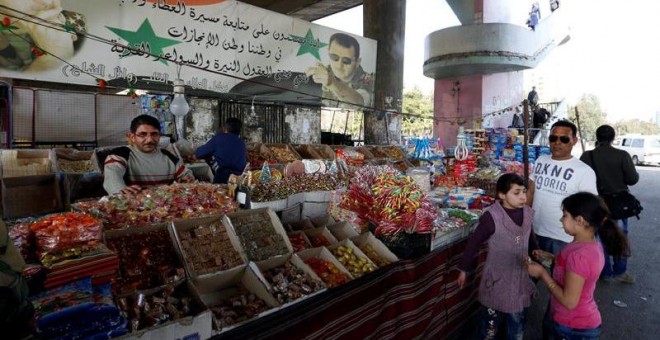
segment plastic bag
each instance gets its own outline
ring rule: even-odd
[[[43,217],[30,225],[30,230],[35,233],[37,248],[36,246],[37,253],[41,259],[48,254],[58,253],[75,248],[87,246],[92,247],[96,246],[101,241],[103,228],[102,223],[97,219],[87,214],[75,212],[67,212],[69,213],[54,214]]]

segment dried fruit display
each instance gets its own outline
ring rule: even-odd
[[[289,234],[288,236],[293,248],[293,251],[296,252],[309,248],[309,244],[304,233],[300,232],[293,234]]]
[[[92,248],[99,244],[102,238],[103,227],[99,220],[85,213],[71,212],[66,213],[54,214],[43,217],[34,222],[29,225],[30,230],[35,234],[36,244],[36,250],[40,259],[43,260],[49,255],[53,256],[60,253],[69,252],[77,253],[85,249]]]
[[[289,261],[284,264],[284,265],[270,269],[264,272],[264,276],[271,286],[271,294],[277,299],[280,304],[284,304],[298,299],[304,296],[309,295],[325,288],[324,284],[314,279],[309,275]]]
[[[214,314],[221,328],[225,327],[251,319],[258,314],[271,308],[266,302],[247,290],[243,285],[238,286],[226,289],[223,293],[229,297],[221,300],[216,304],[208,307]]]
[[[91,172],[95,171],[93,164],[91,160],[77,160],[75,161],[63,159],[57,159],[57,164],[59,171],[67,173],[78,173]]]
[[[185,272],[180,263],[168,231],[165,227],[147,232],[135,233],[109,237],[106,236],[106,245],[117,254],[120,260],[120,277],[114,287],[121,293],[157,287],[166,284],[176,282],[185,277]]]
[[[394,146],[382,146],[379,148],[383,151],[382,152],[386,154],[388,158],[390,158],[394,160],[402,160],[406,158],[406,154],[405,153],[401,148]]]
[[[332,288],[345,283],[349,281],[350,277],[343,272],[338,268],[331,262],[316,257],[312,257],[304,261],[304,262],[308,264],[321,279],[326,283],[329,288]]]
[[[272,152],[277,160],[281,163],[286,163],[295,161],[300,159],[300,157],[294,153],[294,151],[287,146],[289,145],[267,145],[268,149]]]
[[[289,253],[289,250],[283,236],[275,230],[269,215],[266,213],[255,213],[231,217],[231,222],[233,226],[234,230],[240,241],[247,258],[253,261],[260,261],[272,257]]]
[[[336,153],[336,158],[344,160],[348,166],[354,166],[358,167],[363,165],[365,158],[364,154],[356,151],[352,147],[344,146],[332,146]]]
[[[255,202],[261,202],[285,199],[294,194],[303,192],[322,191],[328,191],[335,190],[346,185],[347,176],[341,176],[337,174],[327,173],[324,174],[316,173],[314,174],[305,174],[301,176],[287,177],[278,182],[262,183],[256,183],[251,192],[251,200]]]
[[[236,202],[227,195],[226,187],[215,184],[200,182],[196,183],[175,183],[171,185],[146,188],[136,194],[117,194],[104,197],[97,201],[85,201],[72,204],[74,210],[86,212],[102,220],[106,229],[119,229],[169,221],[176,219],[182,219],[215,215],[222,215],[236,210],[237,206]]]
[[[411,167],[410,163],[404,160],[401,160],[397,161],[391,162],[391,165],[396,169],[403,173],[406,173]]]
[[[270,159],[261,154],[260,150],[258,149],[249,149],[248,152],[248,161],[250,165],[250,167],[254,168],[258,168],[262,166],[264,162],[273,163],[277,161],[273,159]]]
[[[330,160],[334,160],[336,156],[334,150],[327,145],[323,144],[314,144],[310,145],[307,145],[308,147],[317,153],[322,157],[322,159]]]
[[[302,159],[312,160],[317,159],[322,159],[323,157],[317,153],[314,149],[307,145],[299,145],[295,147],[296,152],[302,157]]]
[[[278,169],[270,167],[271,177],[271,181],[274,182],[278,182],[283,179],[283,174]],[[261,181],[262,170],[255,170],[251,172],[251,179],[252,183],[260,183]]]
[[[391,262],[385,258],[380,255],[371,245],[367,243],[359,247],[361,251],[363,251],[367,257],[371,260],[379,267],[383,267],[390,264]]]
[[[364,146],[359,146],[361,147],[355,147],[354,150],[359,153],[363,155],[364,160],[370,160],[375,158],[374,154],[370,152],[370,150]]]
[[[363,257],[359,257],[354,253],[353,248],[341,245],[331,251],[337,259],[355,278],[360,277],[367,273],[374,271],[376,268],[369,260]]]
[[[388,158],[389,156],[388,154],[383,151],[377,146],[367,146],[367,148],[375,158]]]
[[[193,315],[194,306],[191,298],[188,294],[187,290],[183,289],[184,285],[178,286],[181,288],[176,288],[171,285],[167,285],[162,289],[154,293],[149,295],[142,293],[135,293],[131,295],[117,298],[117,304],[119,308],[129,321],[129,327],[130,332],[134,332],[171,321],[173,321]]]
[[[311,242],[312,246],[317,247],[326,246],[330,246],[331,242],[323,235],[320,234],[309,237]]]
[[[237,250],[235,250],[230,241],[224,225],[219,221],[202,226],[198,226],[184,231],[179,231],[179,237],[188,266],[195,275],[200,275],[228,269],[241,265],[243,262]]]

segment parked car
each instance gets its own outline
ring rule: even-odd
[[[653,164],[660,165],[660,135],[625,135],[616,139],[613,143],[614,147],[627,151],[635,164]]]

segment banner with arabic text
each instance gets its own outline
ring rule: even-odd
[[[232,0],[63,0],[55,1],[21,0],[0,0],[0,18],[4,19],[0,35],[0,56],[0,77],[16,78],[77,84],[96,85],[101,79],[111,86],[138,87],[145,83],[169,85],[179,76],[191,88],[264,100],[318,103],[323,99],[325,104],[331,106],[348,103],[369,107],[373,105],[373,90],[375,75],[377,44],[375,40],[349,34]]]

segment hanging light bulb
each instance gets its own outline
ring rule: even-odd
[[[184,94],[185,90],[184,81],[180,79],[175,79],[173,91],[174,95],[173,99],[169,107],[171,112],[176,118],[176,125],[177,135],[178,139],[184,139],[184,118],[190,110],[190,106],[186,100]]]
[[[174,82],[174,89],[173,87],[174,96],[172,101],[170,104],[170,109],[171,113],[177,117],[185,117],[189,111],[190,107],[188,103],[185,98],[184,91],[185,93],[185,88],[183,80],[177,78]]]
[[[457,145],[454,152],[455,158],[457,160],[461,161],[467,159],[469,154],[469,150],[466,144],[466,136],[464,132],[464,128],[462,125],[459,127],[459,131],[457,137]]]

